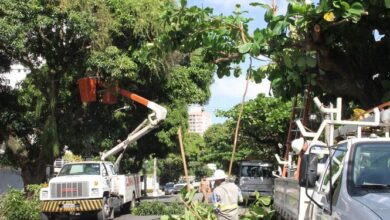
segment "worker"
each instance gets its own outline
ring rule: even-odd
[[[219,220],[239,220],[238,209],[238,202],[242,202],[243,198],[241,192],[241,191],[237,185],[231,182],[226,182],[227,176],[223,170],[216,170],[213,175],[210,179],[215,181],[215,187],[212,194],[212,204],[213,202],[215,212]]]
[[[202,198],[202,202],[206,202],[207,204],[208,200],[208,197],[211,192],[210,182],[205,178],[207,177],[203,177],[200,184],[199,191],[200,192],[201,192],[203,196]]]

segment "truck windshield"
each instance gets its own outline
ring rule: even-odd
[[[59,176],[72,175],[100,175],[100,164],[98,163],[89,163],[85,164],[68,164],[64,166],[61,170],[59,174]]]
[[[243,177],[270,177],[272,176],[272,172],[270,167],[254,166],[241,166],[240,176]]]
[[[353,182],[354,187],[379,189],[382,188],[388,188],[390,185],[390,143],[364,143],[356,146],[353,162],[352,170],[353,174],[352,176]]]

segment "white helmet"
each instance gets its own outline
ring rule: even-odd
[[[226,179],[227,177],[227,176],[223,170],[219,169],[215,170],[215,171],[212,177],[208,178],[209,180],[213,180]]]

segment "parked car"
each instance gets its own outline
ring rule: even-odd
[[[173,192],[175,194],[180,193],[181,190],[186,186],[186,182],[184,181],[180,181],[174,185],[174,189]]]
[[[173,182],[170,182],[166,183],[164,187],[164,191],[165,195],[170,195],[174,193],[174,188],[175,184]]]

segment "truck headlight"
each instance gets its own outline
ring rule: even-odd
[[[91,191],[91,196],[99,196],[99,188],[92,188]]]
[[[45,199],[48,198],[48,191],[46,190],[42,190],[40,194],[41,199]]]

